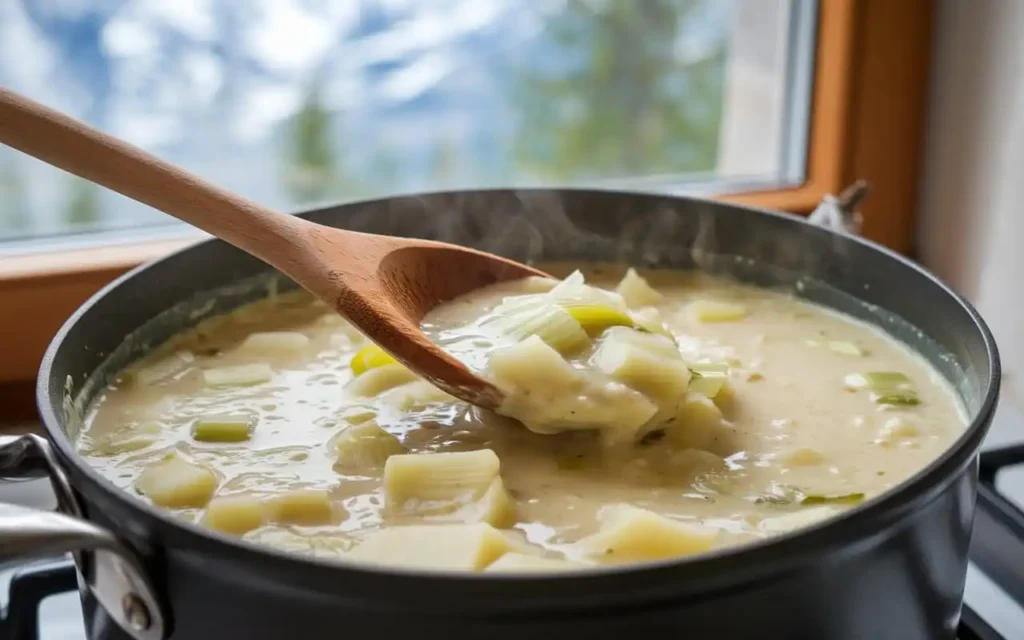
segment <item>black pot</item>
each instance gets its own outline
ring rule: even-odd
[[[129,638],[115,623],[133,627],[135,638],[215,639],[335,638],[367,634],[385,638],[433,633],[446,638],[618,638],[670,634],[674,637],[934,640],[954,637],[963,593],[976,492],[978,452],[996,406],[1000,373],[995,343],[984,323],[968,303],[920,267],[874,244],[812,225],[800,218],[689,198],[589,190],[529,190],[443,193],[351,204],[310,212],[310,220],[358,230],[452,241],[526,260],[608,260],[722,272],[759,285],[792,285],[800,295],[879,325],[923,355],[954,384],[972,420],[954,446],[903,485],[832,520],[772,540],[681,560],[598,570],[553,578],[431,574],[333,564],[297,557],[236,540],[181,521],[116,488],[76,455],[70,438],[97,386],[90,384],[191,323],[258,297],[271,273],[265,265],[220,241],[208,241],[131,272],[92,297],[63,327],[46,354],[39,377],[38,400],[49,442],[26,437],[0,448],[0,475],[23,475],[44,468],[54,477],[65,510],[82,518],[7,509],[0,555],[90,547],[76,558],[83,575],[87,625],[92,638]],[[210,292],[230,286],[228,293],[214,300]]]

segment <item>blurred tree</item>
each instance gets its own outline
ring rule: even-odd
[[[442,137],[435,141],[429,160],[428,170],[429,188],[453,188],[460,179],[459,169],[458,146],[453,140]]]
[[[333,146],[331,114],[322,103],[319,83],[313,83],[300,110],[293,117],[289,125],[288,147],[286,157],[285,186],[298,203],[322,200],[338,186],[338,165]]]
[[[702,52],[688,52],[680,46],[685,30],[707,0],[569,0],[545,21],[546,37],[540,46],[551,48],[551,55],[537,56],[545,67],[521,68],[512,89],[521,120],[515,146],[517,159],[524,169],[551,178],[623,177],[664,172],[707,171],[715,167],[721,114],[725,48],[721,38],[708,40]]]
[[[99,187],[94,184],[76,177],[71,177],[69,185],[70,194],[63,214],[64,221],[73,228],[90,227],[95,225],[101,218],[100,198]]]
[[[12,158],[8,158],[0,167],[0,236],[12,236],[19,235],[31,226],[31,219],[28,208],[28,204],[22,180],[18,173],[17,162]]]

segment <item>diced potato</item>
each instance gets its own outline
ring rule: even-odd
[[[218,479],[214,472],[206,467],[191,461],[176,452],[169,456],[146,467],[135,483],[136,489],[151,500],[156,505],[172,509],[199,508],[207,504],[217,487]]]
[[[537,336],[532,336],[515,345],[497,350],[490,357],[488,368],[497,386],[521,390],[570,390],[576,388],[580,383],[579,375],[560,354]]]
[[[468,524],[483,522],[499,528],[511,527],[516,521],[516,507],[515,502],[505,487],[502,479],[499,477],[494,479],[489,487],[480,499],[454,512],[452,519]]]
[[[631,267],[615,289],[623,298],[628,306],[632,308],[637,308],[655,305],[663,300],[663,295],[657,291],[641,276]]]
[[[698,300],[688,304],[688,310],[696,320],[706,323],[735,321],[744,319],[747,314],[747,308],[742,304],[711,300]]]
[[[410,370],[399,364],[391,364],[370,369],[347,383],[345,389],[349,394],[360,397],[374,397],[390,389],[416,380],[418,376]]]
[[[783,462],[791,466],[811,466],[819,464],[824,461],[825,457],[821,452],[816,449],[808,447],[799,447],[783,451],[778,458]]]
[[[491,564],[509,549],[509,540],[492,526],[482,523],[468,525],[418,525],[391,527],[376,531],[346,554],[345,558],[358,562],[417,569],[478,571]]]
[[[375,344],[371,343],[353,355],[350,361],[350,367],[355,375],[360,375],[368,370],[388,365],[399,364],[395,358]]]
[[[586,565],[568,560],[509,552],[503,555],[485,569],[486,572],[507,573],[530,573],[568,571],[585,567]]]
[[[235,365],[209,369],[202,372],[205,384],[212,387],[243,386],[249,386],[264,383],[273,379],[275,373],[267,363],[255,363],[249,364]]]
[[[341,411],[339,417],[345,422],[353,425],[357,425],[377,418],[377,412],[373,407],[365,405],[350,405]]]
[[[295,531],[291,527],[273,526],[264,526],[246,533],[243,539],[259,544],[263,544],[291,552],[320,558],[337,559],[342,557],[347,551],[353,547],[354,541],[347,533],[337,532],[318,531],[315,536]]]
[[[257,419],[253,416],[226,415],[220,416],[213,415],[197,419],[192,426],[192,436],[195,440],[203,442],[215,442],[224,443],[245,441],[251,438]]]
[[[672,344],[670,350],[660,343],[667,341],[664,337],[652,334],[642,334],[627,328],[615,328],[608,331],[592,358],[592,362],[596,368],[616,380],[648,395],[661,399],[672,399],[680,396],[685,392],[690,379],[690,371]]]
[[[603,510],[600,516],[603,527],[596,533],[576,543],[584,553],[606,562],[625,562],[646,561],[678,557],[707,551],[713,547],[718,537],[718,529],[679,522],[646,510],[628,505],[618,505]]]
[[[834,516],[842,512],[845,508],[833,505],[827,505],[818,507],[806,508],[788,514],[763,519],[759,526],[760,530],[770,533],[783,533],[806,527]]]
[[[451,513],[462,506],[479,501],[499,476],[500,463],[496,454],[490,448],[476,451],[395,455],[388,458],[385,465],[384,486],[386,505],[391,512],[422,515]]]
[[[280,356],[284,355],[291,356],[302,353],[310,343],[309,337],[302,333],[295,331],[271,331],[267,332],[255,332],[247,336],[238,347],[238,352],[255,356]]]
[[[676,419],[673,424],[672,431],[685,430],[701,430],[705,431],[720,428],[723,424],[723,415],[718,406],[710,399],[700,394],[691,392],[687,394],[680,403],[676,413]]]
[[[372,420],[346,428],[333,443],[337,454],[336,465],[346,472],[357,472],[382,468],[390,456],[404,453],[405,449],[397,437],[389,433]]]
[[[456,399],[425,380],[416,380],[390,390],[383,397],[385,403],[403,412],[420,410],[431,405],[455,401]]]
[[[268,498],[266,502],[266,513],[269,520],[278,523],[311,526],[331,523],[336,520],[338,506],[333,503],[328,492],[324,490],[301,489]]]
[[[214,530],[233,535],[242,535],[263,525],[264,506],[259,498],[246,495],[216,497],[210,501],[200,523]]]
[[[179,377],[194,366],[195,356],[188,350],[181,350],[157,361],[133,368],[126,373],[133,383],[145,386],[152,386]]]

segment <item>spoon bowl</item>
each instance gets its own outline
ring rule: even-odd
[[[348,319],[371,340],[411,370],[453,396],[490,410],[498,407],[503,399],[500,391],[431,341],[418,327],[425,314],[439,304],[491,284],[545,273],[525,265],[480,251],[440,242],[369,234],[328,227],[274,211],[211,184],[132,145],[13,92],[0,88],[0,142],[191,224],[263,260],[297,282]]]

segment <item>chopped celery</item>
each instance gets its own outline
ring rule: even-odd
[[[397,360],[375,344],[369,344],[356,353],[352,358],[350,362],[350,367],[355,375],[359,375],[370,369],[392,364],[396,364]]]
[[[195,440],[203,442],[238,442],[250,439],[256,423],[255,418],[248,416],[227,416],[211,416],[198,419],[192,426],[192,435]]]
[[[873,389],[890,388],[898,388],[904,385],[910,385],[910,380],[905,374],[898,372],[870,372],[863,375],[867,386]]]
[[[589,343],[589,337],[580,322],[565,309],[553,303],[545,301],[538,296],[536,302],[529,305],[520,300],[512,304],[501,304],[495,310],[495,315],[487,320],[483,326],[504,336],[520,341],[535,335],[558,352],[565,353],[573,351]]]
[[[626,313],[613,308],[595,305],[581,305],[567,308],[567,312],[592,336],[599,334],[606,329],[613,326],[623,326],[632,327],[634,323],[633,319]]]
[[[829,495],[818,495],[812,494],[804,495],[800,501],[800,505],[840,504],[856,504],[862,502],[865,496],[865,493],[849,493],[851,494]]]
[[[912,406],[920,404],[920,400],[915,391],[903,390],[899,390],[889,392],[873,394],[872,398],[876,404],[885,405]]]
[[[270,381],[275,373],[267,363],[255,363],[208,369],[203,372],[204,381],[208,386],[215,387],[238,386],[247,386],[259,384]]]
[[[846,377],[845,381],[847,385],[856,388],[866,388],[871,392],[873,401],[877,404],[895,406],[911,406],[920,404],[920,399],[910,380],[905,374],[898,372],[875,371],[862,374],[852,374]]]
[[[727,382],[729,367],[724,363],[700,363],[689,365],[692,376],[689,385],[689,390],[709,398],[714,398],[721,390]]]

